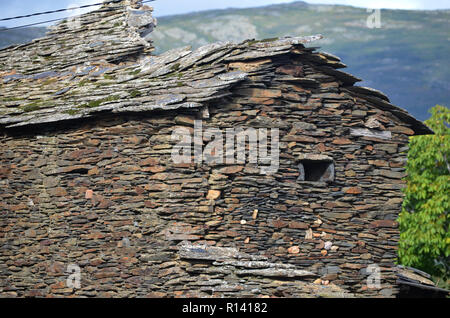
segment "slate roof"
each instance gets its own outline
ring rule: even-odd
[[[438,294],[442,294],[442,296],[447,297],[450,295],[450,291],[442,288],[436,287],[436,285],[431,279],[431,275],[428,274],[422,271],[418,270],[414,268],[397,265],[397,284],[402,285],[409,286],[430,292]]]
[[[404,110],[391,104],[385,94],[372,89],[354,86],[360,79],[338,69],[346,67],[337,57],[327,53],[317,52],[315,48],[306,48],[305,44],[323,38],[319,35],[303,37],[281,38],[258,41],[250,40],[239,43],[223,42],[206,45],[194,51],[187,47],[172,50],[157,56],[151,55],[153,48],[149,34],[156,25],[156,21],[151,15],[152,9],[135,0],[124,0],[119,3],[105,5],[98,10],[81,16],[79,24],[74,26],[64,22],[55,26],[47,36],[24,45],[10,47],[0,51],[0,127],[11,128],[98,116],[107,113],[140,112],[189,108],[200,108],[210,101],[229,95],[232,87],[250,76],[273,77],[273,70],[270,65],[254,70],[245,71],[229,68],[232,64],[295,54],[312,63],[317,71],[333,76],[343,83],[342,90],[356,97],[363,97],[380,109],[388,110],[410,126],[418,134],[430,134],[431,130]],[[281,80],[314,85],[314,76],[297,77],[277,75]]]

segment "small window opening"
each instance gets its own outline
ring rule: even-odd
[[[335,175],[334,163],[332,161],[314,160],[304,160],[299,165],[299,169],[300,175],[298,181],[324,182],[330,182],[334,181]]]
[[[76,174],[87,175],[89,173],[89,169],[85,168],[78,168],[67,172],[67,174]]]

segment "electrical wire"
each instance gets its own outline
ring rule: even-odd
[[[107,2],[103,2],[99,4],[95,4],[77,7],[75,8],[71,8],[52,11],[36,13],[25,16],[22,16],[10,18],[0,19],[0,21],[3,21],[16,19],[34,16],[53,13],[58,12],[83,8],[95,6],[120,2],[122,0],[114,0]],[[72,17],[68,17],[60,18],[39,22],[8,28],[0,28],[0,32],[3,32],[11,30],[23,28],[43,24],[59,21],[65,20],[69,18],[74,18],[78,16],[74,16]],[[119,6],[121,7],[107,8],[106,7],[107,11],[111,11],[116,9],[126,7],[124,6]],[[158,1],[156,0],[147,0],[142,2],[142,4],[150,2]]]
[[[90,4],[90,5],[77,6],[69,8],[56,10],[51,11],[41,12],[25,15],[13,17],[5,18],[0,19],[0,21],[7,21],[17,19],[27,18],[30,17],[42,15],[55,13],[67,11],[80,9],[105,4],[120,2],[120,0],[111,0],[111,1],[103,3]]]

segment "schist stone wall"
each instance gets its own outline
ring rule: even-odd
[[[278,80],[276,75],[268,84],[261,83],[257,70],[265,67],[267,60],[257,60],[247,64],[239,63],[229,67],[254,72],[248,81],[232,89],[232,95],[212,102],[200,111],[172,111],[134,115],[127,114],[12,131],[4,130],[0,139],[0,296],[177,297],[219,297],[384,296],[396,296],[394,265],[399,234],[396,218],[401,208],[404,167],[408,138],[414,132],[390,113],[374,107],[368,102],[343,89],[334,77],[317,72],[293,59],[282,63],[273,74],[302,75],[303,81]],[[175,128],[186,127],[193,131],[195,119],[201,120],[204,130],[211,127],[224,131],[230,127],[279,128],[280,160],[278,172],[264,176],[254,164],[175,164],[171,158],[172,148],[178,142],[171,137]],[[369,288],[367,267],[374,263],[380,268],[381,286]],[[79,266],[81,276],[80,289],[67,284],[69,265]],[[314,169],[323,170],[320,178],[314,175]]]

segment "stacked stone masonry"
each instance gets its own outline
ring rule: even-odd
[[[59,79],[48,84],[49,78],[3,75],[0,112],[1,135],[0,140],[0,295],[7,297],[77,296],[82,297],[314,297],[395,296],[397,292],[395,264],[399,232],[396,220],[402,204],[408,138],[413,135],[431,133],[429,129],[389,101],[381,92],[353,86],[357,79],[337,69],[345,66],[335,57],[303,46],[312,38],[289,38],[266,41],[247,41],[241,44],[223,43],[210,45],[193,52],[185,48],[154,57],[145,56],[128,62],[110,62],[107,73],[93,76],[91,71],[76,77],[55,75]],[[201,120],[204,132],[209,128],[279,128],[280,168],[272,175],[261,174],[258,164],[174,164],[171,154],[176,141],[172,137],[173,130],[183,127],[193,132],[195,120]],[[334,179],[328,182],[300,181],[299,163],[308,158],[329,158],[334,164]],[[369,288],[367,267],[375,263],[381,268],[381,287]],[[81,287],[67,287],[68,267],[71,263],[81,268]],[[31,98],[16,95],[18,89],[41,93],[39,107],[25,108]],[[72,93],[53,93],[71,87]],[[93,100],[99,103],[80,108]],[[116,99],[105,99],[112,94],[118,94]]]

